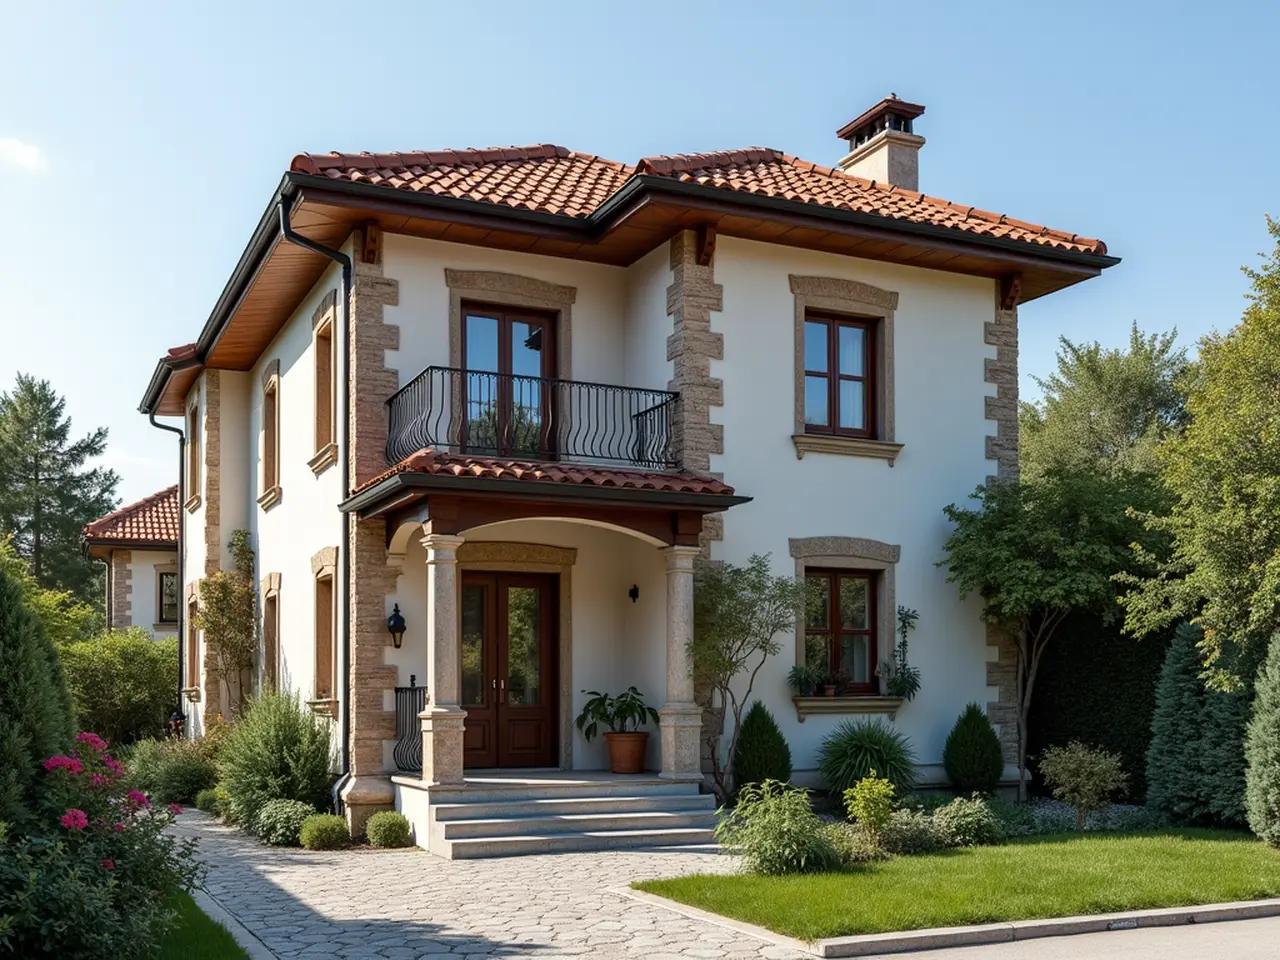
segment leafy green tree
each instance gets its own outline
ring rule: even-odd
[[[57,648],[61,648],[70,643],[91,638],[102,631],[105,619],[94,606],[79,599],[67,591],[41,588],[29,572],[29,564],[14,550],[10,536],[0,536],[0,568],[18,583],[26,604],[43,624],[47,635]]]
[[[1078,344],[1060,337],[1056,371],[1044,379],[1035,378],[1044,395],[1039,402],[1020,404],[1020,459],[1023,476],[1030,479],[1049,471],[1063,469],[1156,474],[1160,471],[1156,451],[1161,442],[1185,423],[1185,401],[1177,385],[1189,369],[1185,349],[1175,348],[1177,332],[1144,335],[1134,323],[1131,328],[1128,349],[1105,349],[1100,343]]]
[[[40,587],[67,590],[83,601],[100,601],[95,565],[81,550],[81,536],[84,525],[115,508],[118,477],[112,470],[87,465],[105,452],[107,428],[98,428],[78,440],[71,440],[71,419],[65,415],[65,402],[47,382],[19,373],[14,391],[0,394],[0,532],[12,534],[17,552],[30,564],[30,573]]]
[[[1172,553],[1166,558],[1152,558],[1153,575],[1130,580],[1137,588],[1123,597],[1127,628],[1140,636],[1189,618],[1203,628],[1202,653],[1211,685],[1226,690],[1248,685],[1272,635],[1280,628],[1280,523],[1280,408],[1280,222],[1267,220],[1276,247],[1257,270],[1245,269],[1253,287],[1240,324],[1225,334],[1215,333],[1201,339],[1197,367],[1187,382],[1188,424],[1160,448],[1163,478],[1174,499],[1169,517],[1150,517],[1149,526],[1172,537]]]
[[[204,632],[211,673],[226,689],[232,715],[240,714],[248,692],[258,644],[256,611],[255,558],[248,531],[240,530],[232,533],[230,541],[234,569],[217,573],[200,581],[200,605],[194,620],[195,627]]]
[[[1248,727],[1245,751],[1248,762],[1246,800],[1248,823],[1255,834],[1273,846],[1280,847],[1280,634],[1270,640],[1268,658],[1257,678],[1256,694]]]
[[[1039,664],[1063,621],[1074,611],[1090,611],[1106,623],[1118,614],[1116,573],[1134,565],[1133,543],[1145,539],[1149,555],[1160,549],[1131,508],[1145,503],[1151,492],[1149,483],[1125,471],[1110,478],[1091,471],[1062,471],[1019,483],[994,483],[980,488],[971,496],[980,504],[975,510],[949,505],[943,511],[956,527],[944,545],[947,556],[939,565],[949,568],[948,580],[958,585],[962,599],[972,594],[983,598],[983,617],[1007,632],[1015,642],[1019,787],[1020,798],[1025,799],[1028,719]]]
[[[175,682],[178,660],[176,637],[156,640],[142,627],[108,632],[93,639],[70,644],[59,651],[80,725],[101,735],[114,743],[130,743],[145,737],[160,737],[165,734],[168,716],[176,702]]]

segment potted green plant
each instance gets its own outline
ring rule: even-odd
[[[575,722],[577,728],[588,742],[595,738],[602,725],[609,729],[603,734],[608,749],[610,770],[614,773],[640,773],[644,768],[645,756],[649,732],[638,729],[645,722],[658,723],[659,717],[655,709],[645,704],[642,694],[632,686],[616,697],[597,691],[582,691],[589,696]]]
[[[824,672],[813,664],[803,663],[792,667],[787,676],[787,682],[795,691],[797,696],[804,697],[812,697],[825,676]]]
[[[838,683],[838,679],[836,674],[829,670],[822,672],[822,677],[820,685],[823,696],[834,697],[836,694]]]

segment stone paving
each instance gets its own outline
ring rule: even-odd
[[[655,904],[633,900],[616,891],[635,880],[700,872],[724,873],[735,869],[731,859],[709,853],[670,851],[611,851],[450,862],[419,850],[318,852],[266,847],[202,814],[191,812],[180,817],[177,831],[200,838],[201,855],[211,866],[206,891],[280,959],[421,960],[438,957],[471,958],[535,957],[550,960],[568,957],[712,960],[798,960],[807,955],[707,921],[690,918]]]

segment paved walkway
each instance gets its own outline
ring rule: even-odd
[[[201,856],[211,864],[206,890],[281,960],[333,958],[344,960],[425,960],[432,957],[643,958],[647,960],[799,960],[804,954],[657,906],[632,900],[615,891],[635,880],[699,872],[728,872],[734,868],[730,858],[704,853],[641,851],[617,851],[450,862],[418,850],[315,852],[267,847],[197,812],[182,815],[177,830],[201,838]]]

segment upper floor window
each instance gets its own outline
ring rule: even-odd
[[[877,665],[876,598],[878,573],[873,571],[806,569],[805,578],[815,596],[807,615],[805,634],[805,659],[807,663],[838,677],[846,692],[853,694],[875,694],[878,689],[875,671]]]
[[[805,315],[803,328],[804,424],[806,433],[824,433],[858,437],[874,438],[876,433],[876,398],[877,394],[875,360],[876,320],[809,311]]]
[[[279,403],[280,381],[278,370],[278,361],[273,361],[264,380],[262,412],[262,490],[257,502],[266,510],[279,501],[281,495],[279,469]]]
[[[315,453],[309,463],[314,472],[319,473],[337,460],[337,449],[335,437],[336,382],[335,377],[336,365],[334,357],[334,311],[330,308],[316,324],[314,332],[314,421]]]
[[[199,412],[199,401],[192,405],[187,414],[187,434],[186,438],[187,456],[187,487],[188,497],[186,506],[192,510],[200,503],[202,447],[201,426]]]
[[[163,571],[159,575],[158,591],[159,595],[159,623],[177,623],[179,615],[179,591],[178,576],[176,572]]]

